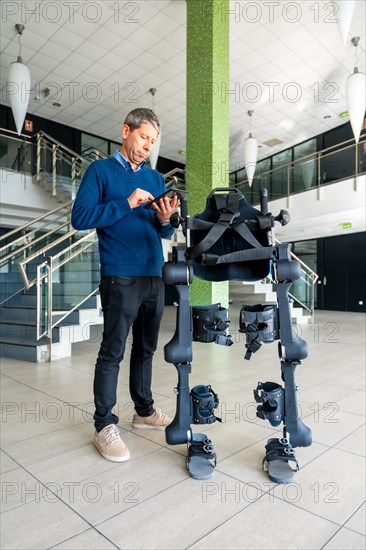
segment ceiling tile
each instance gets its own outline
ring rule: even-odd
[[[167,15],[162,11],[161,11],[150,19],[150,20],[146,22],[145,27],[147,29],[153,33],[156,34],[162,38],[170,33],[179,27],[179,23]]]
[[[79,47],[85,39],[81,36],[69,30],[64,27],[58,29],[55,33],[52,38],[52,42],[56,43],[69,48],[73,51]]]
[[[109,30],[108,31],[103,27],[98,28],[90,37],[88,41],[99,46],[108,51],[114,48],[123,41],[123,36],[114,33]]]
[[[64,60],[65,64],[69,65],[74,68],[79,69],[79,72],[83,72],[87,70],[93,64],[92,60],[83,56],[76,52],[73,52]]]
[[[160,10],[156,2],[152,1],[140,1],[142,0],[135,2],[134,1],[133,6],[127,4],[124,8],[123,19],[125,26],[128,24],[131,26],[133,21],[137,20],[139,26],[145,26],[146,23],[160,11]]]

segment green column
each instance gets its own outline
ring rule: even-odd
[[[229,100],[226,92],[229,88],[229,0],[187,0],[187,114],[186,181],[189,200],[189,215],[195,215],[204,209],[207,196],[213,188],[229,186]],[[224,307],[228,307],[228,282],[213,283],[194,278],[190,293],[191,305],[204,305],[220,302]]]

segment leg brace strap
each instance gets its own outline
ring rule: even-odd
[[[219,402],[218,396],[212,389],[210,385],[205,386],[203,385],[198,385],[191,389],[191,394],[193,406],[193,422],[196,424],[209,424],[213,423],[217,420],[221,423],[221,419],[215,416],[214,410],[218,408]]]
[[[259,304],[253,306],[243,305],[240,312],[240,332],[245,333],[246,337],[246,346],[247,351],[245,355],[245,359],[250,360],[252,353],[256,353],[263,343],[270,343],[279,338],[278,333],[278,311],[275,305],[264,306]]]
[[[262,470],[267,471],[266,466],[272,461],[281,461],[289,463],[291,462],[295,463],[295,467],[293,471],[299,471],[299,465],[295,455],[295,452],[288,440],[285,437],[280,439],[270,439],[265,447],[266,449],[266,454],[262,462]]]
[[[227,309],[222,307],[220,303],[206,306],[196,306],[192,307],[193,328],[193,340],[206,343],[214,342],[221,345],[229,346],[233,344],[230,335],[226,335],[226,331],[229,326],[230,322]]]
[[[279,426],[284,417],[284,389],[278,384],[271,382],[263,383],[259,382],[257,387],[254,391],[254,397],[256,402],[261,404],[257,408],[257,417],[269,421],[271,425],[275,427]]]

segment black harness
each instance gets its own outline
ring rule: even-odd
[[[237,189],[227,188],[214,189],[208,197],[205,210],[201,213],[187,220],[187,227],[190,231],[191,246],[187,250],[187,256],[189,263],[193,266],[194,274],[200,278],[211,281],[240,280],[252,281],[264,278],[268,275],[270,268],[270,260],[273,256],[273,249],[268,243],[268,232],[271,227],[269,218],[247,203],[246,199]]]

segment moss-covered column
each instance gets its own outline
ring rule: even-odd
[[[213,188],[228,186],[229,158],[229,100],[226,92],[229,88],[229,0],[187,0],[187,116],[186,179],[189,198],[189,215],[195,215],[204,209],[207,196]],[[228,282],[213,283],[194,278],[190,293],[191,305],[203,305],[221,302],[223,307],[228,307]]]

